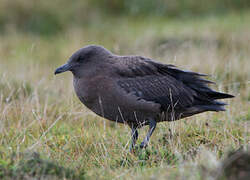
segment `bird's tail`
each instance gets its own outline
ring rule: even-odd
[[[153,64],[158,68],[159,73],[163,74],[167,74],[182,82],[188,87],[195,91],[197,95],[195,97],[193,106],[186,109],[184,113],[184,117],[185,117],[203,112],[208,111],[225,111],[224,107],[226,104],[216,100],[220,99],[229,98],[233,98],[234,96],[229,94],[218,92],[211,89],[208,85],[213,83],[215,83],[210,81],[203,78],[203,77],[208,76],[207,75],[194,72],[190,71],[184,71],[179,69],[172,65],[167,65],[156,63]]]
[[[224,103],[216,101],[217,103],[218,104],[213,103],[215,104],[201,105],[196,105],[188,108],[182,113],[181,114],[181,118],[187,117],[190,116],[201,113],[208,111],[214,111],[216,112],[221,111],[225,111],[224,105],[227,105]]]
[[[215,100],[216,99],[232,98],[235,96],[229,94],[218,92],[211,90],[205,93],[209,96],[208,97]]]

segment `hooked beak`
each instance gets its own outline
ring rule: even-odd
[[[64,71],[69,71],[70,69],[70,65],[67,63],[63,65],[56,69],[54,73],[55,75],[61,73],[66,72]]]

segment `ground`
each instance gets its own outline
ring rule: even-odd
[[[113,19],[101,23],[97,21],[87,26],[81,26],[69,28],[52,36],[37,36],[30,33],[20,32],[10,27],[8,31],[0,36],[0,152],[0,177],[8,179],[15,177],[27,179],[34,177],[45,179],[57,178],[76,179],[181,179],[209,179],[217,177],[222,163],[229,153],[241,148],[246,150],[250,140],[250,85],[250,23],[250,12],[213,16],[206,16],[189,19],[139,18],[130,19],[125,17],[119,20]],[[134,54],[146,56],[165,63],[174,64],[181,68],[211,75],[207,78],[217,83],[211,86],[217,90],[235,95],[234,99],[225,100],[227,111],[218,113],[209,112],[174,122],[163,122],[158,125],[146,150],[135,149],[134,153],[129,153],[130,130],[128,126],[107,121],[97,116],[81,104],[74,93],[71,72],[55,77],[53,73],[56,67],[62,65],[73,52],[87,44],[97,44],[102,45],[113,52],[121,55]],[[146,134],[147,126],[139,131],[140,135],[138,144]]]

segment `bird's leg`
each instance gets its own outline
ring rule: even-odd
[[[130,145],[130,150],[129,148],[130,152],[133,150],[133,149],[135,145],[138,138],[138,133],[137,128],[132,127],[132,132],[131,133],[132,139],[131,137],[132,141]]]
[[[143,141],[140,145],[140,148],[144,148],[147,147],[149,140],[152,134],[155,129],[157,123],[156,122],[154,119],[149,119],[149,129],[147,134]]]

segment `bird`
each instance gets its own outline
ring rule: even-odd
[[[80,101],[89,109],[98,115],[106,119],[119,123],[125,123],[131,128],[130,151],[134,150],[138,136],[138,129],[147,125],[149,126],[148,132],[139,147],[143,149],[147,147],[151,136],[156,128],[157,123],[165,121],[173,121],[185,118],[190,116],[209,111],[225,111],[225,103],[217,100],[219,99],[232,98],[235,96],[225,93],[219,92],[212,90],[209,86],[212,82],[203,78],[208,75],[179,69],[175,66],[170,64],[164,64],[149,58],[137,55],[122,56],[114,54],[102,46],[96,45],[88,45],[78,50],[68,59],[67,63],[57,68],[54,73],[54,75],[68,71],[71,71],[73,75],[73,84],[75,92]]]

